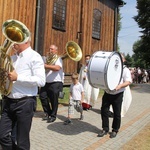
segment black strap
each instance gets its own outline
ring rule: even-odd
[[[4,96],[6,97],[3,99],[9,100],[13,102],[17,102],[31,98],[36,99],[36,96],[26,96],[21,98],[15,99]]]

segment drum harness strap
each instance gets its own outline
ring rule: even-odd
[[[125,67],[126,69],[126,65],[123,65],[123,71],[124,69]]]
[[[127,65],[123,65],[123,70],[126,66]]]

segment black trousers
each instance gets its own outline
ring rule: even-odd
[[[52,83],[46,83],[44,87],[41,87],[39,94],[39,95],[43,109],[45,113],[49,116],[54,117],[52,118],[56,118],[58,107],[58,100],[59,92],[63,90],[62,89],[63,83],[61,82],[54,82]]]
[[[29,150],[30,148],[30,140],[29,135],[31,127],[33,117],[36,105],[36,97],[26,97],[26,98],[21,100],[17,100],[5,99],[5,101],[1,118],[0,123],[0,143],[2,146],[3,150]],[[17,124],[16,129],[17,137],[16,135],[17,146],[14,142],[11,135],[13,129],[16,124]]]
[[[111,104],[113,109],[114,115],[112,125],[112,131],[118,132],[121,124],[121,109],[123,98],[123,92],[120,93],[115,95],[112,95],[105,92],[102,98],[101,114],[102,122],[102,126],[103,130],[104,130],[108,132],[109,130],[109,117],[108,113],[110,106]]]

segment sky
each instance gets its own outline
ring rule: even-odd
[[[141,33],[139,31],[141,30],[138,26],[137,22],[132,18],[138,14],[137,11],[136,6],[136,2],[137,4],[136,0],[124,0],[125,3],[126,1],[126,5],[124,5],[124,6],[120,8],[121,18],[122,16],[121,23],[121,29],[118,36],[118,44],[120,48],[120,52],[124,53],[125,55],[129,54],[131,57],[133,54],[132,48],[134,43],[135,42],[140,39],[140,37]]]

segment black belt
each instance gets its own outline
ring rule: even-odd
[[[6,97],[4,97],[4,99],[9,100],[13,102],[17,102],[31,98],[36,99],[36,96],[24,96],[26,97],[18,98],[19,99],[15,98],[17,99]]]
[[[54,82],[49,82],[51,83],[47,82],[45,83],[47,84],[52,84],[59,83],[63,83],[61,81],[58,81]]]

